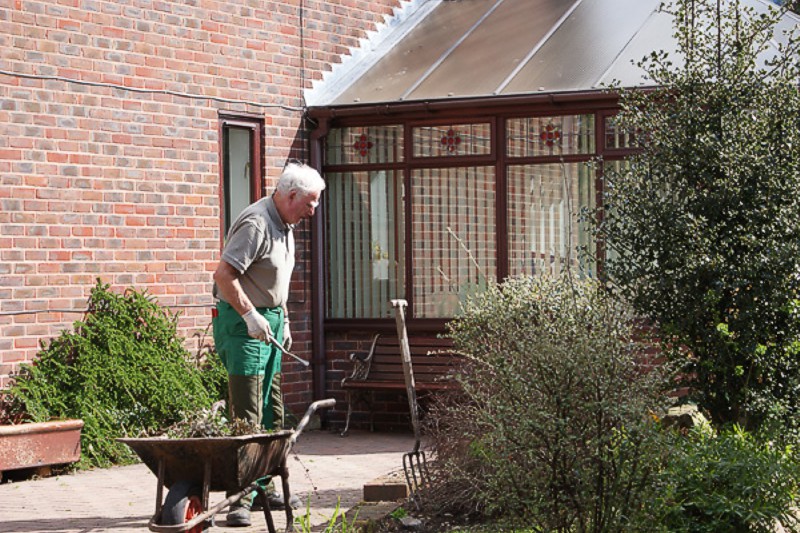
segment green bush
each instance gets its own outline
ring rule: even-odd
[[[659,476],[659,489],[655,503],[656,522],[663,525],[669,532],[716,533],[771,533],[775,531],[775,522],[779,520],[788,531],[800,531],[795,507],[800,493],[800,462],[794,450],[757,438],[735,425],[716,435],[711,431],[693,430],[687,436],[673,435],[670,457],[663,472]]]
[[[227,371],[215,349],[215,347],[207,341],[212,326],[211,322],[202,333],[195,333],[194,337],[197,337],[198,347],[197,351],[192,360],[193,366],[200,370],[200,377],[204,387],[213,401],[227,399],[228,395],[228,376]]]
[[[470,514],[480,520],[502,517],[510,525],[534,526],[535,531],[611,531],[634,530],[651,495],[653,477],[661,465],[661,434],[649,413],[660,413],[666,405],[663,391],[665,366],[650,368],[647,355],[650,342],[635,339],[638,333],[628,313],[595,281],[576,282],[568,276],[557,279],[512,278],[469,300],[448,328],[456,346],[469,361],[455,375],[461,389],[439,398],[426,417],[435,459],[431,461],[432,483],[424,495],[425,505],[459,515]]]
[[[127,447],[116,442],[114,438],[154,432],[179,420],[187,413],[210,407],[224,389],[220,381],[226,378],[217,357],[209,355],[193,362],[177,334],[177,316],[166,312],[148,295],[130,289],[122,295],[113,293],[99,281],[91,293],[87,315],[41,350],[33,364],[24,366],[14,378],[8,393],[12,403],[34,422],[56,418],[78,418],[84,421],[81,466],[102,466],[131,462],[134,458]]]
[[[615,173],[613,164],[606,166],[604,212],[599,230],[608,250],[604,274],[640,314],[660,326],[669,347],[689,348],[668,352],[685,367],[681,375],[697,403],[708,410],[715,424],[738,423],[750,429],[770,426],[800,429],[800,312],[800,128],[800,92],[798,88],[800,40],[774,34],[778,17],[768,9],[759,14],[737,2],[719,2],[715,0],[679,0],[672,3],[679,58],[657,51],[641,63],[657,91],[623,91],[616,127],[630,133],[641,150]],[[777,49],[771,44],[784,41]]]

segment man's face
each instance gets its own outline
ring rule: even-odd
[[[295,224],[301,221],[312,217],[319,203],[321,192],[310,193],[306,194],[297,190],[291,190],[288,197],[286,218],[285,222],[289,224]]]

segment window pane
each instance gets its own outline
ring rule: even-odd
[[[604,179],[606,182],[605,188],[609,186],[608,182],[615,179],[616,176],[623,175],[631,171],[631,166],[629,160],[605,160],[603,164],[605,174]],[[619,255],[616,249],[611,246],[606,246],[604,249],[604,260],[607,262],[612,262],[619,259]],[[606,213],[610,213],[613,207],[606,203],[605,209]]]
[[[252,179],[252,158],[251,149],[253,131],[248,128],[225,126],[223,139],[224,145],[223,153],[225,158],[224,165],[225,234],[244,208],[251,203],[252,193],[251,189]]]
[[[594,115],[569,115],[565,116],[555,116],[509,119],[507,123],[507,130],[508,156],[513,157],[522,157],[545,156],[579,154],[590,154],[595,152],[595,120]]]
[[[483,286],[486,280],[496,280],[495,167],[469,167],[467,168],[423,169],[415,170],[412,177],[413,210],[412,233],[414,290],[413,311],[415,317],[452,317],[458,309],[460,299]]]
[[[491,154],[491,124],[487,123],[465,124],[417,127],[413,128],[413,157],[438,157],[453,156],[486,155]]]
[[[605,149],[622,149],[635,147],[636,139],[631,130],[626,130],[619,127],[614,117],[609,116],[605,118],[604,125]]]
[[[326,231],[328,276],[327,285],[327,318],[379,318],[392,316],[389,300],[404,296],[404,256],[402,192],[402,174],[389,171],[327,173],[326,204]]]
[[[326,165],[385,163],[399,162],[403,160],[403,127],[397,125],[387,126],[343,128],[335,128],[331,130],[326,139]]]
[[[585,224],[578,221],[578,216],[582,208],[594,208],[595,203],[594,170],[584,163],[508,166],[509,238],[510,274],[515,275],[559,274],[568,264],[579,268],[586,274],[593,275],[593,264],[585,265],[576,249],[580,246],[587,246],[593,255],[595,243],[585,229]]]

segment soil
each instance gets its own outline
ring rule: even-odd
[[[388,516],[378,523],[374,533],[397,533],[401,532],[434,533],[460,532],[465,533],[470,530],[470,525],[465,523],[463,519],[459,519],[449,514],[442,514],[425,509],[417,510],[413,504],[409,502],[402,507],[402,511],[394,512],[395,516],[405,513],[405,517],[399,518]]]

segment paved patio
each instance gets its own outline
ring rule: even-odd
[[[156,477],[145,465],[137,465],[102,469],[42,479],[0,484],[0,532],[17,533],[45,532],[82,533],[111,531],[120,532],[148,532],[147,525],[155,510]],[[402,470],[402,455],[412,449],[415,437],[409,434],[388,434],[353,431],[347,438],[325,431],[309,431],[302,434],[289,457],[290,483],[293,492],[310,505],[310,523],[320,531],[334,514],[338,503],[342,512],[349,510],[361,501],[363,485],[379,477]],[[246,528],[226,528],[224,511],[216,516],[215,527],[210,531],[247,533],[267,530],[262,512],[253,513],[253,526]],[[281,532],[285,526],[285,513],[273,512],[276,528]],[[225,495],[221,493],[212,493],[211,504],[221,501]],[[299,508],[294,515],[304,515],[307,510]]]

